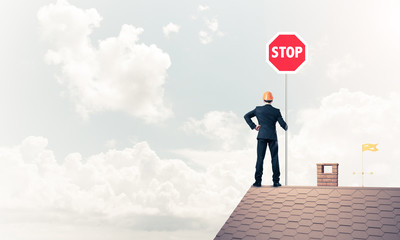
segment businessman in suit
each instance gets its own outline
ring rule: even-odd
[[[273,97],[271,92],[265,92],[263,96],[263,100],[267,103],[263,106],[258,106],[253,110],[247,113],[244,118],[251,129],[255,129],[258,133],[257,140],[258,140],[257,147],[257,158],[255,176],[255,183],[252,185],[259,188],[261,185],[263,170],[263,163],[266,151],[267,145],[268,145],[270,150],[273,174],[273,186],[278,187],[282,185],[279,182],[280,178],[280,174],[278,154],[278,143],[276,129],[276,122],[278,122],[282,128],[286,131],[288,127],[286,123],[283,119],[280,110],[272,106]],[[251,119],[252,117],[256,117],[259,125],[256,125]]]

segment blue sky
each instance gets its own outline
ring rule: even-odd
[[[105,239],[117,231],[122,239],[135,237],[174,239],[205,239],[213,237],[251,184],[255,161],[255,133],[248,128],[242,116],[261,103],[262,94],[269,89],[275,95],[274,106],[284,109],[284,76],[276,73],[265,61],[265,44],[278,32],[297,32],[308,42],[309,60],[297,75],[289,75],[289,178],[292,185],[316,185],[315,162],[339,162],[339,184],[343,186],[360,186],[362,181],[351,173],[359,170],[361,163],[361,143],[378,143],[379,152],[365,152],[366,167],[376,174],[366,178],[366,186],[400,186],[398,161],[400,154],[396,145],[396,137],[400,132],[400,101],[398,69],[400,60],[400,4],[395,1],[356,1],[350,3],[346,1],[256,1],[251,3],[240,1],[36,1],[15,1],[0,9],[0,24],[4,32],[0,41],[1,57],[0,106],[3,112],[0,122],[0,158],[2,166],[2,197],[0,210],[8,213],[6,220],[18,227],[3,232],[13,239],[34,239],[35,229],[47,229],[45,237],[53,240],[56,233],[45,224],[56,219],[55,230],[64,226],[77,227],[76,216],[83,221],[78,227],[83,236],[98,236],[97,226],[102,226],[101,237]],[[283,158],[283,131],[279,129],[281,167]],[[26,226],[26,234],[16,234],[16,228]],[[36,219],[37,225],[25,223],[26,219]],[[266,160],[266,180],[271,169]],[[38,209],[47,213],[45,217],[37,213]],[[65,238],[73,237],[66,231]],[[11,217],[17,212],[19,217]]]

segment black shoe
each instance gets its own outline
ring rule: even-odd
[[[257,182],[253,183],[253,186],[256,187],[261,187],[261,182]]]
[[[280,187],[282,185],[278,182],[275,182],[273,185],[273,187]]]

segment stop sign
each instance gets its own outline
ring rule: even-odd
[[[273,37],[267,45],[267,60],[272,67],[279,73],[296,73],[307,60],[307,45],[303,39],[299,35],[295,33],[278,33]]]

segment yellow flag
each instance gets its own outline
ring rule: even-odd
[[[379,144],[363,144],[362,147],[362,151],[367,151],[365,150],[373,151],[377,151],[379,150],[375,147]]]

